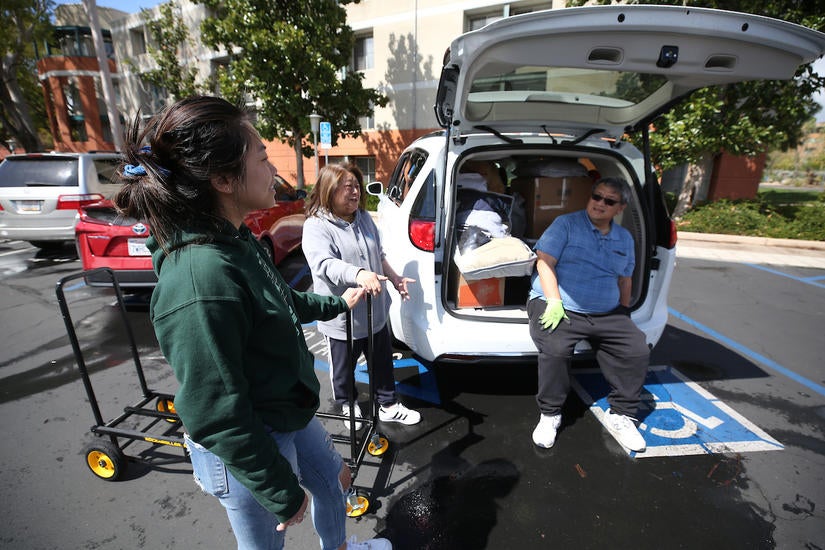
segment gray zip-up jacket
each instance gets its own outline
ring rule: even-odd
[[[349,223],[322,208],[316,214],[307,218],[303,230],[302,248],[312,274],[313,292],[318,294],[340,296],[347,288],[356,286],[356,277],[361,268],[371,271],[384,276],[382,264],[385,255],[381,244],[378,230],[369,213],[361,209],[357,210],[353,222]],[[390,299],[385,282],[383,291],[373,298],[373,333],[383,328],[387,321]],[[328,337],[341,340],[346,339],[345,313],[331,320],[318,322],[318,329]],[[368,337],[366,299],[353,308],[353,337],[359,339]]]

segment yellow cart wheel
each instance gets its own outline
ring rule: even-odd
[[[87,446],[84,452],[87,465],[93,474],[102,479],[108,481],[115,481],[120,478],[126,468],[127,462],[125,457],[118,446],[109,441],[98,441]]]
[[[156,403],[156,409],[160,412],[168,413],[172,414],[176,414],[176,411],[174,401],[171,399],[159,397]],[[180,421],[177,419],[166,418],[165,421],[172,423],[176,423]]]
[[[364,492],[360,491],[351,491],[347,497],[346,512],[347,517],[355,518],[360,517],[368,511],[370,503],[369,499]]]
[[[389,442],[387,438],[380,434],[374,434],[371,439],[367,449],[370,455],[375,456],[382,456],[389,448]]]

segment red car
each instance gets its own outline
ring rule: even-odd
[[[149,231],[148,225],[135,219],[125,218],[118,215],[111,201],[105,200],[79,208],[80,218],[75,230],[77,251],[85,271],[107,266],[113,270],[121,287],[126,288],[152,287],[158,282],[152,266],[150,254],[145,244]],[[252,212],[245,218],[245,223],[259,240],[276,265],[301,246],[302,230],[305,218],[304,209],[305,192],[296,190],[280,176],[275,176],[279,183],[276,196],[276,203],[273,207]],[[112,284],[104,276],[98,280],[89,280],[90,284]]]

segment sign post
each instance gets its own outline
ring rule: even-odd
[[[314,142],[314,148],[315,176],[315,180],[317,180],[319,170],[318,161],[318,142],[317,140],[321,116],[314,112],[309,115]]]
[[[320,124],[320,147],[324,149],[325,159],[325,165],[329,164],[328,163],[328,151],[332,146],[332,127],[330,122],[325,122],[321,121]]]

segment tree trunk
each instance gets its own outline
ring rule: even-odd
[[[303,161],[301,132],[300,129],[293,129],[292,133],[294,137],[297,136],[293,145],[296,157],[296,189],[304,189],[305,187]]]
[[[697,164],[690,164],[679,194],[678,200],[673,213],[673,218],[679,218],[699,201],[705,200],[707,196],[715,158],[714,154],[705,153]]]
[[[5,116],[4,123],[7,132],[15,138],[21,148],[28,152],[43,151],[43,146],[32,120],[27,102],[17,77],[17,65],[19,61],[19,55],[8,53],[2,56],[2,64],[0,68],[2,80],[2,90],[0,90],[0,99]]]

